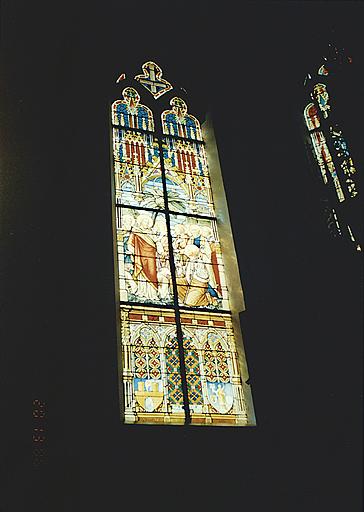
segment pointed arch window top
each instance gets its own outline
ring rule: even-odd
[[[157,99],[164,94],[174,88],[169,82],[162,78],[162,71],[160,67],[155,63],[150,60],[142,65],[143,74],[137,75],[134,78],[142,85],[152,94],[155,99]]]
[[[122,91],[122,95],[124,100],[124,102],[128,107],[129,112],[133,114],[137,113],[138,106],[140,99],[140,97],[138,93],[135,89],[131,87],[127,87]]]
[[[172,110],[167,110],[162,113],[162,119],[163,133],[176,136],[198,140],[202,140],[201,129],[200,124],[196,117],[187,113],[187,106],[183,99],[174,96],[170,101],[170,105],[172,106]]]
[[[112,108],[113,124],[122,126],[128,128],[135,128],[145,130],[154,131],[154,124],[152,112],[149,108],[143,105],[139,104],[140,97],[137,91],[131,87],[126,87],[122,92],[123,100],[117,100],[113,103]]]

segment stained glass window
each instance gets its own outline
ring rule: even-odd
[[[320,169],[320,170],[324,184],[328,184],[329,176],[331,176],[339,202],[345,201],[345,198],[339,178],[323,132],[320,128],[320,123],[316,107],[312,102],[305,107],[304,114],[305,122],[310,134],[311,141],[314,152],[315,158]]]
[[[319,82],[313,81],[315,75],[307,74],[303,84],[306,89],[304,102],[305,106],[303,114],[305,125],[307,129],[305,138],[312,151],[314,168],[319,171],[323,184],[318,190],[321,198],[323,215],[329,231],[334,238],[340,239],[354,247],[356,251],[361,251],[362,218],[360,199],[360,176],[354,164],[350,148],[342,127],[340,123],[346,120],[340,118],[336,105],[340,98],[345,99],[343,95],[337,95],[338,90],[343,91],[342,87],[346,82],[338,78],[344,70],[344,64],[353,62],[350,56],[345,55],[344,50],[330,43],[327,50],[327,57],[323,57],[325,62],[318,68],[317,73]],[[350,76],[349,80],[346,98],[350,98]],[[345,114],[345,109],[340,112]]]
[[[321,126],[317,110],[314,104],[310,103],[306,107],[304,111],[304,118],[309,132],[316,160],[319,166],[323,181],[327,184],[330,175],[333,181],[338,199],[341,202],[345,200],[345,196],[342,187],[340,179],[336,170],[334,162],[329,150],[327,142],[323,132],[320,128]],[[340,162],[340,168],[344,176],[341,182],[345,183],[348,194],[352,198],[359,194],[352,176],[356,173],[347,143],[342,134],[342,131],[337,124],[330,126],[329,132],[333,143],[333,147]]]
[[[155,101],[174,87],[162,77],[160,66],[150,61],[143,65],[143,74],[135,76],[134,87],[128,86],[122,90],[122,99],[112,103],[112,145],[116,215],[115,219],[118,284],[121,316],[120,376],[122,383],[122,404],[123,418],[126,423],[242,425],[255,424],[246,372],[242,372],[241,361],[244,357],[234,315],[226,268],[215,210],[207,153],[200,123],[189,111],[183,98],[166,96],[165,105],[151,109],[143,104],[137,86],[142,85]]]

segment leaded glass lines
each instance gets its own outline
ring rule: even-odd
[[[124,307],[124,330],[123,334],[124,352],[124,386],[131,391],[126,402],[134,419],[136,414],[141,419],[148,422],[148,417],[169,419],[173,422],[182,423],[184,418],[183,407],[183,393],[180,366],[179,347],[174,324],[175,318],[172,310],[157,310],[153,308],[143,308],[137,306],[132,308]],[[234,341],[230,321],[230,315],[226,314],[217,318],[212,312],[207,316],[182,313],[181,318],[183,333],[183,346],[189,402],[192,418],[197,422],[209,423],[211,416],[217,415],[214,421],[218,423],[220,414],[229,416],[222,421],[234,422],[238,411],[244,416],[244,411],[241,407],[241,393],[240,378],[237,372],[237,355],[234,349]],[[125,322],[127,315],[129,322]]]

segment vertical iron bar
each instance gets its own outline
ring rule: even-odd
[[[171,230],[170,215],[169,211],[167,190],[163,148],[162,146],[163,134],[161,123],[161,113],[155,109],[154,112],[158,117],[159,121],[156,127],[156,135],[158,142],[163,189],[165,205],[165,213],[166,219],[169,254],[169,260],[171,273],[173,293],[174,310],[175,314],[177,339],[178,343],[179,353],[180,371],[182,384],[183,398],[183,406],[185,413],[185,424],[191,424],[191,415],[189,405],[187,382],[183,342],[183,334],[181,324],[181,320],[178,299],[178,294],[176,278],[176,273],[173,252],[173,244]]]

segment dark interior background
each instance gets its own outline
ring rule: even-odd
[[[353,58],[342,99],[343,124],[359,171],[363,172],[362,118],[363,102],[361,81],[363,4],[359,2],[247,2],[238,7],[236,2],[116,2],[23,2],[18,0],[1,2],[1,47],[2,57],[0,147],[1,252],[2,427],[0,512],[43,510],[55,512],[111,511],[125,507],[141,509],[204,509],[307,512],[360,511],[362,503],[362,267],[360,258],[328,237],[304,147],[301,124],[303,80],[307,72],[316,72],[329,38],[337,38]],[[163,68],[165,77],[188,90],[190,111],[202,117],[208,109],[213,117],[247,307],[241,318],[257,420],[257,428],[204,428],[123,426],[119,419],[112,248],[108,105],[121,91],[114,84],[121,71],[138,68],[145,60],[155,60]],[[46,439],[47,463],[36,471],[32,469],[32,400],[38,398],[47,402]]]

